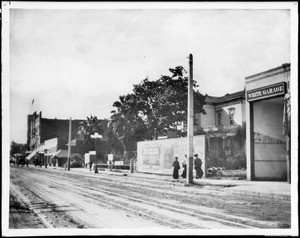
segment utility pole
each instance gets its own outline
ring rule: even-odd
[[[94,173],[98,173],[97,164],[97,147],[96,146],[97,138],[96,136],[94,140],[95,146],[95,169]]]
[[[71,148],[71,134],[72,122],[72,118],[70,118],[69,125],[69,130],[68,145],[68,152],[67,165],[67,169],[70,170],[70,164]]]
[[[188,108],[187,125],[187,129],[188,147],[188,151],[187,170],[187,181],[186,181],[188,184],[193,183],[193,120],[194,115],[193,111],[194,107],[193,102],[193,56],[191,53],[189,56],[189,71],[188,90]]]

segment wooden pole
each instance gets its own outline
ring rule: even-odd
[[[193,56],[191,53],[189,56],[189,72],[188,91],[188,108],[187,125],[187,129],[188,147],[188,151],[187,170],[187,183],[193,183],[193,118],[194,120],[193,105]]]
[[[97,147],[96,146],[97,138],[94,138],[95,146],[95,169],[94,173],[98,173],[97,164]]]
[[[70,170],[70,164],[71,148],[71,134],[72,122],[72,118],[70,118],[69,125],[69,130],[68,145],[68,152],[67,165],[67,169]]]

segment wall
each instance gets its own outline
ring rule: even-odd
[[[58,138],[52,138],[54,139],[46,140],[44,143],[44,147],[48,150],[46,155],[52,155],[56,153],[57,152]]]
[[[221,112],[221,125],[219,126],[230,126],[229,111],[228,109],[233,107],[235,110],[234,121],[234,125],[242,125],[242,122],[246,120],[245,117],[246,113],[244,112],[246,111],[245,106],[245,102],[240,100],[237,100],[232,102],[220,104],[219,103],[216,107],[210,104],[208,104],[204,105],[204,108],[207,114],[200,114],[199,119],[199,126],[203,128],[204,130],[217,127],[220,125],[217,125],[218,121],[218,117],[217,112],[219,109]]]
[[[234,125],[242,125],[243,120],[246,120],[243,118],[242,109],[242,102],[233,102],[229,104],[219,105],[220,106],[216,107],[216,110],[221,109],[221,124],[224,126],[228,126],[230,125],[229,108],[235,108],[234,123]],[[219,119],[217,118],[216,118],[217,120]]]
[[[207,114],[200,114],[199,119],[200,117],[199,123],[199,127],[200,125],[203,129],[210,128],[214,128],[216,127],[215,110],[214,106],[210,104],[206,104],[205,106],[204,104],[204,108]]]
[[[41,138],[40,134],[41,130],[40,126],[41,112],[39,114],[35,112],[31,115],[28,115],[27,120],[27,127],[28,125],[27,134],[27,144],[30,150],[36,149],[35,148],[35,146],[39,146],[41,142]]]
[[[188,138],[173,138],[175,139],[170,139],[150,141],[137,142],[137,172],[144,172],[160,174],[166,174],[171,175],[173,170],[172,165],[175,156],[177,156],[181,167],[179,174],[183,171],[182,162],[186,159],[184,155],[187,155],[188,147]],[[203,162],[202,167],[205,177],[206,173],[205,166],[206,166],[205,157],[205,135],[195,136],[193,138],[194,154],[197,153],[202,161]],[[195,176],[194,168],[193,172]]]
[[[69,126],[69,120],[53,119],[42,118],[41,121],[41,142],[57,137],[57,138],[62,139],[68,142]],[[78,138],[78,131],[79,123],[85,120],[72,120],[72,130],[71,135],[72,133],[72,139],[77,138]]]

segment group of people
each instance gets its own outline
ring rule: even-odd
[[[202,178],[203,175],[203,171],[201,167],[202,165],[202,161],[198,156],[198,154],[195,154],[194,157],[194,168],[196,171],[196,179]],[[173,177],[174,179],[178,179],[179,175],[180,165],[178,159],[178,157],[175,157],[175,160],[172,165],[173,165]],[[183,171],[181,175],[184,178],[186,178],[186,171],[187,165],[184,160],[183,164],[182,162]],[[187,158],[186,154],[185,157]]]

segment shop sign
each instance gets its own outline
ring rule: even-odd
[[[283,83],[279,83],[272,85],[248,91],[247,94],[247,99],[250,103],[250,101],[258,100],[262,99],[276,96],[280,95],[284,95],[286,90],[285,87],[285,82],[281,82]]]
[[[113,154],[108,154],[108,161],[113,161]]]

